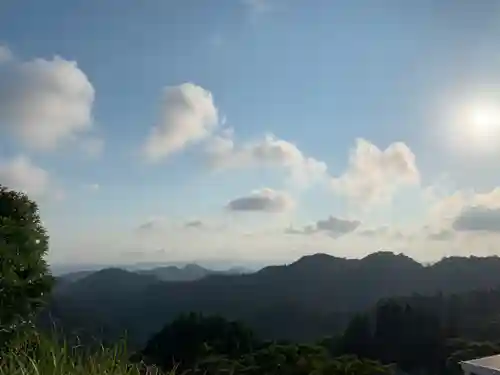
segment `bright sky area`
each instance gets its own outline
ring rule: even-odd
[[[493,0],[421,0],[416,2],[355,0],[181,0],[72,0],[3,0],[0,4],[0,184],[25,191],[38,202],[52,241],[48,258],[51,263],[122,263],[208,260],[244,264],[250,262],[287,262],[318,251],[345,257],[358,257],[383,249],[404,253],[423,262],[453,255],[491,255],[500,253],[500,2]]]

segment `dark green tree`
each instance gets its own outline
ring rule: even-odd
[[[365,358],[369,358],[373,357],[374,343],[373,331],[370,320],[370,316],[367,314],[356,314],[347,327],[340,341],[340,353],[355,354],[360,357]]]
[[[167,369],[176,364],[180,369],[196,367],[200,361],[209,357],[223,355],[230,359],[237,358],[244,354],[252,352],[254,341],[253,332],[237,321],[230,321],[218,316],[205,316],[195,313],[189,313],[180,316],[162,329],[159,333],[153,336],[148,342],[141,354],[148,361]]]
[[[44,256],[48,248],[48,236],[43,226],[40,218],[37,204],[28,198],[26,194],[10,190],[0,184],[0,354],[15,334],[31,326],[34,315],[43,303],[45,297],[51,289],[52,281]]]

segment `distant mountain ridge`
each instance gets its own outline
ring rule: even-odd
[[[64,306],[71,306],[72,311],[93,311],[103,320],[111,320],[117,324],[116,331],[127,329],[130,336],[142,342],[179,313],[191,311],[220,314],[231,319],[240,319],[247,323],[263,337],[274,338],[309,339],[321,336],[328,332],[334,333],[341,329],[353,313],[369,308],[381,299],[398,296],[410,296],[415,293],[425,295],[460,293],[472,290],[494,288],[500,285],[500,258],[496,257],[460,257],[446,258],[434,264],[425,266],[404,255],[387,252],[377,252],[360,259],[346,259],[323,254],[305,256],[288,265],[270,266],[252,274],[235,275],[219,273],[208,274],[196,280],[161,281],[155,272],[141,273],[112,270],[103,270],[76,281],[54,295],[53,303],[58,305],[58,317],[63,324],[71,313]],[[188,267],[189,274],[200,276],[203,271],[196,267]],[[165,272],[163,268],[156,272]]]
[[[251,273],[252,271],[243,267],[232,267],[226,270],[219,271],[206,268],[193,263],[182,266],[178,266],[170,265],[145,269],[137,269],[129,270],[119,267],[111,267],[94,270],[88,270],[65,273],[59,276],[58,277],[59,281],[65,284],[71,283],[82,279],[99,272],[112,269],[120,269],[128,272],[153,276],[162,281],[194,281],[213,274],[244,274]]]

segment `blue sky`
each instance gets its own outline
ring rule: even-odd
[[[424,0],[410,4],[397,1],[335,1],[263,0],[169,1],[96,0],[6,1],[0,4],[0,108],[0,183],[36,196],[52,238],[50,262],[100,262],[195,259],[250,260],[290,260],[308,252],[323,251],[342,256],[360,256],[383,247],[428,260],[446,255],[470,253],[469,241],[480,254],[493,254],[496,230],[466,230],[456,223],[472,206],[480,205],[489,221],[497,219],[500,200],[498,171],[500,86],[500,4],[493,0],[470,1]],[[154,160],[147,156],[156,125],[160,130]],[[222,139],[233,148],[215,156],[212,146]],[[183,138],[182,146],[172,150],[173,135]],[[442,240],[436,242],[434,234],[443,232]],[[369,229],[377,234],[376,239],[367,236]],[[314,178],[303,177],[314,169]],[[197,220],[201,225],[185,226]]]

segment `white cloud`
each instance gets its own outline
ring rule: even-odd
[[[187,83],[165,88],[160,120],[152,130],[143,148],[146,158],[152,161],[158,161],[184,149],[189,146],[203,142],[205,151],[208,156],[207,161],[215,170],[255,167],[279,167],[287,169],[294,180],[304,184],[326,177],[327,165],[323,162],[303,154],[296,145],[270,134],[261,139],[244,143],[240,145],[235,143],[233,129],[227,128],[217,131],[219,126],[225,123],[225,117],[219,118],[219,113],[214,104],[212,94],[203,88],[191,83]]]
[[[321,178],[326,176],[327,166],[324,162],[305,156],[297,146],[287,141],[278,138],[270,134],[259,140],[245,143],[240,146],[235,144],[231,130],[226,130],[225,134],[220,134],[211,138],[207,145],[206,149],[209,155],[213,167],[217,169],[226,169],[256,167],[279,167],[286,168],[290,173],[294,180],[304,184]]]
[[[50,60],[36,59],[29,61],[19,61],[14,58],[5,60],[6,53],[3,49],[4,58],[0,66],[0,127],[17,138],[30,148],[40,150],[48,150],[53,149],[61,142],[74,139],[78,134],[90,129],[92,125],[92,107],[94,99],[94,88],[83,71],[79,69],[76,62],[57,57]]]
[[[449,223],[454,219],[469,202],[472,202],[474,196],[473,192],[470,192],[458,190],[448,195],[440,196],[436,195],[429,199],[430,207],[428,211],[428,223],[435,226],[437,225]],[[428,194],[425,190],[423,194]]]
[[[166,87],[163,94],[161,112],[157,124],[153,128],[144,146],[143,150],[147,159],[151,161],[157,161],[181,150],[190,145],[201,141],[212,134],[218,124],[218,111],[213,102],[212,94],[208,91],[201,87],[191,83],[185,83],[178,86]]]
[[[252,192],[250,195],[237,198],[230,201],[226,206],[227,209],[231,211],[250,211],[276,213],[291,211],[295,205],[293,198],[287,193],[282,191],[276,191],[272,189],[266,188],[264,189]]]
[[[476,205],[485,206],[490,208],[494,208],[499,209],[500,207],[500,188],[498,187],[488,192],[475,194],[474,198],[472,203]]]
[[[49,173],[45,170],[33,164],[30,159],[25,156],[19,156],[9,160],[0,160],[0,180],[3,185],[11,189],[25,192],[36,197],[46,194],[49,186]]]
[[[398,187],[405,185],[411,185],[420,183],[420,175],[415,160],[415,156],[408,146],[401,142],[392,143],[385,150],[381,150],[376,146],[364,139],[357,139],[356,146],[350,153],[348,169],[340,176],[332,179],[331,183],[334,190],[348,196],[354,200],[361,203],[373,203],[387,200],[391,197]]]

